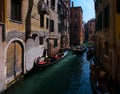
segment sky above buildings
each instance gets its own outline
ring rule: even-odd
[[[74,6],[81,6],[83,10],[83,21],[87,22],[88,21],[93,18],[95,18],[95,13],[94,4],[94,0],[70,0],[74,2]]]

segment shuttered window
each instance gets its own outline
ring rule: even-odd
[[[54,47],[57,47],[58,43],[57,45],[57,39],[54,39]]]
[[[98,30],[101,30],[102,28],[102,13],[101,11],[98,17]]]
[[[21,12],[22,0],[11,0],[11,19],[17,21],[22,21],[21,15],[22,13]]]
[[[108,42],[104,42],[105,48],[105,54],[108,55]]]
[[[117,13],[120,13],[120,0],[116,0],[116,9]]]
[[[55,9],[55,0],[51,0],[51,8],[54,9]]]
[[[110,18],[110,5],[108,4],[104,9],[104,24],[103,22],[104,28],[109,28],[109,24],[110,20],[109,22]]]
[[[42,13],[40,16],[40,27],[44,27],[44,15]]]
[[[61,30],[61,23],[58,23],[58,31],[60,34]]]
[[[0,0],[0,22],[4,22],[4,0]]]
[[[48,29],[49,25],[49,20],[50,19],[46,18],[46,29]]]
[[[50,32],[54,32],[54,20],[50,20]]]

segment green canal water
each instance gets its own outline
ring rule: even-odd
[[[90,62],[86,60],[86,53],[85,53],[81,56],[72,54],[72,52],[69,52],[65,58],[63,59],[58,63],[54,65],[47,68],[41,69],[32,70],[19,81],[13,85],[3,93],[6,94],[93,94],[91,87],[90,81],[89,78],[89,71],[90,73],[89,66]]]

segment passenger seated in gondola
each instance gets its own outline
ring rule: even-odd
[[[55,55],[55,59],[57,60],[61,58],[61,55]]]
[[[49,57],[47,57],[44,61],[48,63],[52,62],[51,61],[51,58]]]
[[[39,64],[45,64],[46,62],[44,58],[45,57],[39,57],[41,56],[37,57],[36,63]]]
[[[53,56],[50,56],[50,61],[52,62],[56,60],[55,57],[55,55],[51,55]]]

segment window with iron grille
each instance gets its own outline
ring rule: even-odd
[[[21,13],[22,11],[21,12],[22,6],[22,0],[11,0],[11,19],[17,21],[22,21],[21,15],[23,14]]]

